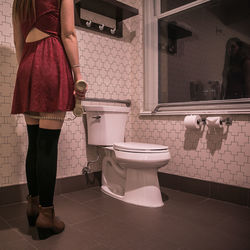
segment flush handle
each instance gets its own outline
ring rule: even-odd
[[[98,116],[94,116],[91,118],[99,120],[101,117],[100,115],[96,115]]]

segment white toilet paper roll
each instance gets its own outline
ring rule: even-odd
[[[209,128],[219,128],[223,127],[222,119],[223,118],[219,116],[217,117],[207,117],[206,119],[206,123]]]
[[[184,120],[184,124],[185,128],[190,129],[200,129],[201,127],[201,117],[198,115],[189,115],[185,117]]]

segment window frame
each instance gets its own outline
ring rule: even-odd
[[[158,20],[164,17],[167,17],[201,5],[213,1],[211,0],[198,0],[163,13],[160,10],[160,0],[145,0],[144,3],[144,71],[145,75],[144,84],[144,109],[139,115],[183,115],[196,113],[199,114],[250,114],[250,98],[233,99],[225,100],[198,101],[194,102],[163,103],[158,103],[158,81],[159,77],[158,64]]]

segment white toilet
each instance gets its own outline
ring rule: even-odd
[[[152,144],[129,142],[124,142],[125,126],[130,108],[126,107],[95,105],[83,105],[87,116],[88,138],[88,145],[104,146],[107,151],[102,163],[102,185],[101,190],[108,195],[128,203],[148,207],[160,207],[164,205],[162,200],[157,173],[158,169],[166,165],[171,157],[167,146]]]

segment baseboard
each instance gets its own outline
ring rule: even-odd
[[[250,189],[229,185],[223,184],[202,180],[170,174],[159,172],[158,174],[160,186],[169,188],[181,191],[195,194],[203,196],[210,198],[216,199],[250,207]],[[55,194],[58,195],[64,193],[72,192],[91,187],[101,185],[101,171],[100,171],[87,175],[81,175],[57,179],[56,183]],[[28,193],[26,184],[20,184],[4,187],[0,187],[0,206],[8,203],[20,202],[25,200]]]
[[[99,172],[95,172],[88,175],[81,175],[63,178],[58,178],[56,181],[55,194],[58,195],[64,193],[72,192],[91,187],[96,186],[100,186],[101,184],[101,171]],[[16,185],[8,186],[4,187],[0,187],[0,205],[5,205],[3,204],[19,202],[26,200],[26,197],[28,193],[27,186],[26,184],[20,184]]]
[[[180,176],[159,172],[158,174],[160,186],[169,188],[181,191],[195,194],[219,200],[226,201],[241,205],[248,206],[250,207],[250,189],[241,187],[224,184],[212,182],[210,181],[200,180],[192,178]]]

